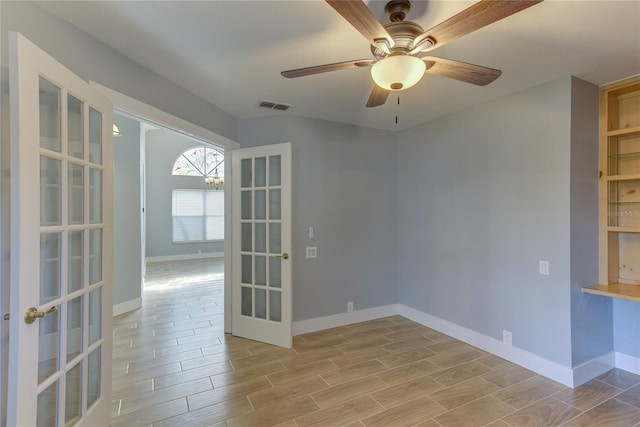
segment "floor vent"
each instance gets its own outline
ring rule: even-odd
[[[293,107],[292,105],[289,105],[266,100],[260,100],[257,106],[259,107],[276,110],[282,111],[286,111]]]

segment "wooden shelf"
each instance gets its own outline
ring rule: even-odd
[[[640,302],[640,285],[621,284],[602,285],[596,285],[582,288],[582,292],[608,297],[628,300],[638,302]]]
[[[600,96],[600,149],[599,154],[601,176],[599,180],[599,249],[600,283],[610,284],[584,287],[582,292],[640,302],[640,76],[638,76],[601,87]]]
[[[624,136],[631,135],[636,133],[640,133],[640,127],[629,127],[631,128],[627,128],[612,130],[607,131],[606,135],[610,137],[613,136]]]
[[[613,182],[620,181],[636,180],[640,180],[640,174],[627,174],[625,175],[612,175],[607,177],[607,181]]]
[[[610,232],[635,233],[640,233],[640,227],[626,226],[608,226],[607,229]]]

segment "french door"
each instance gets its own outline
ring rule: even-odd
[[[288,348],[292,346],[291,326],[292,320],[291,247],[291,143],[232,150],[233,245],[232,322],[232,334]]]
[[[111,388],[112,256],[112,134],[113,106],[107,99],[20,34],[10,33],[11,175],[11,264],[9,369],[7,426],[106,426],[110,422]]]

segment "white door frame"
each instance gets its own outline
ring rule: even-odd
[[[202,141],[208,144],[213,143],[224,148],[225,152],[225,159],[231,159],[229,152],[240,147],[239,143],[221,135],[142,102],[90,80],[89,85],[96,87],[112,100],[116,111],[174,131]],[[231,334],[231,315],[232,309],[231,305],[232,279],[232,242],[230,236],[232,236],[232,209],[231,191],[225,191],[225,235],[224,244],[224,297],[225,301],[224,308],[224,331]],[[231,189],[232,179],[231,168],[225,168],[225,184]]]

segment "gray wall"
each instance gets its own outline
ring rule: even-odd
[[[31,2],[25,1],[0,1],[2,21],[0,36],[3,40],[3,57],[5,54],[4,44],[8,31],[18,31],[78,75],[88,81],[93,80],[110,88],[226,137],[235,140],[237,125],[236,119],[217,107],[126,57],[105,44],[95,39],[73,26],[59,19]],[[133,39],[132,43],[139,42]]]
[[[114,115],[114,121],[119,128],[122,136],[114,138],[114,272],[113,301],[114,305],[141,298],[142,260],[141,235],[140,166],[141,162],[140,153],[140,122],[120,115]]]
[[[172,243],[172,189],[204,188],[204,179],[200,177],[173,176],[172,172],[174,164],[179,155],[189,148],[204,145],[199,142],[173,131],[162,129],[148,131],[145,138],[146,162],[146,258],[152,257],[214,253],[222,253],[224,249],[224,242],[196,243]]]
[[[614,314],[613,319],[614,341],[615,351],[638,358],[640,358],[640,303],[623,300],[613,300],[613,306]]]
[[[612,324],[612,300],[608,298],[582,293],[580,288],[596,284],[599,280],[598,219],[599,133],[599,91],[598,87],[576,78],[571,78],[571,141],[570,186],[571,254],[571,322],[572,344],[572,366],[576,366],[609,352],[613,349]]]
[[[395,278],[395,166],[395,147],[391,133],[317,120],[291,117],[284,115],[278,118],[268,118],[240,120],[238,139],[242,148],[281,142],[292,142],[293,276],[293,317],[296,321],[347,312],[347,301],[353,301],[356,310],[396,303]],[[305,246],[318,246],[318,259],[305,259]],[[314,227],[316,237],[309,241],[307,234],[309,225]]]
[[[570,231],[571,79],[565,78],[473,108],[399,134],[397,156],[398,302],[500,340],[503,329],[513,332],[513,345],[566,366],[571,366]],[[538,260],[550,260],[550,276],[538,275]]]

